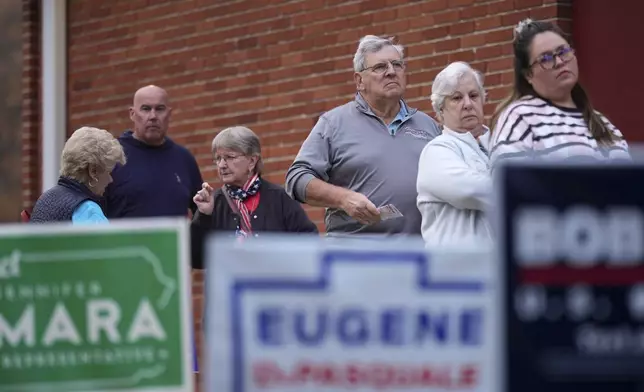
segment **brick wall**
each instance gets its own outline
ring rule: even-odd
[[[20,150],[22,134],[22,120],[21,116],[22,98],[22,81],[21,77],[22,67],[22,5],[21,1],[4,2],[0,10],[0,46],[3,54],[0,58],[0,89],[3,93],[3,104],[0,104],[0,123],[2,127],[0,134],[0,201],[0,223],[14,222],[18,220],[22,201],[21,172],[15,169],[20,166],[22,155]]]
[[[40,2],[36,0],[22,0],[22,43],[23,47],[22,76],[22,142],[21,177],[24,208],[31,207],[39,195],[41,170],[40,165],[40,75],[41,23]]]
[[[430,84],[437,72],[450,61],[466,60],[485,74],[490,101],[485,110],[492,113],[495,102],[504,96],[511,81],[511,26],[527,16],[539,19],[557,19],[566,30],[570,30],[570,0],[432,0],[428,1],[386,0],[350,1],[328,0],[276,1],[267,2],[251,1],[160,0],[151,3],[145,0],[69,0],[69,75],[68,84],[69,132],[83,125],[99,126],[118,134],[130,125],[127,112],[134,91],[141,86],[153,83],[168,89],[174,108],[171,136],[177,141],[187,146],[197,157],[206,181],[216,181],[216,175],[209,151],[209,143],[216,132],[227,126],[246,125],[256,131],[262,139],[268,180],[283,184],[285,172],[319,114],[351,99],[354,93],[352,78],[352,58],[359,38],[366,34],[395,35],[407,50],[409,84],[406,96],[411,105],[430,113]],[[31,145],[37,127],[30,116],[25,126],[27,151],[34,160],[36,155]],[[201,275],[195,276],[195,309],[200,315],[202,286]],[[322,215],[321,209],[309,209],[310,216],[320,224]],[[25,183],[25,201],[33,200],[31,188]],[[25,173],[31,179],[36,170],[29,165]],[[35,95],[28,95],[26,106],[35,100]],[[36,84],[31,80],[29,93],[34,93]]]

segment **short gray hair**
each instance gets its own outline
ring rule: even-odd
[[[235,126],[224,129],[213,138],[211,149],[213,154],[215,154],[216,150],[223,148],[239,152],[246,156],[257,156],[258,160],[255,166],[255,173],[261,174],[263,167],[263,162],[261,154],[261,146],[259,137],[249,128],[242,126]]]
[[[381,50],[385,47],[390,46],[394,47],[399,53],[402,60],[404,53],[404,49],[402,45],[396,44],[394,43],[393,38],[384,38],[373,35],[367,35],[360,39],[358,47],[353,59],[354,71],[359,72],[363,71],[366,68],[365,63],[367,53],[375,53]]]
[[[90,170],[93,168],[100,172],[111,171],[117,163],[124,165],[127,161],[122,147],[116,138],[106,130],[85,126],[76,130],[67,141],[64,146],[61,157],[61,164],[60,175],[66,177],[71,178],[85,185],[89,185],[91,178]]]
[[[473,76],[479,88],[483,102],[484,104],[486,96],[483,83],[483,75],[474,69],[466,62],[458,61],[450,64],[437,74],[432,85],[432,92],[430,98],[434,111],[440,116],[440,112],[444,105],[445,98],[452,95],[457,88],[460,81],[463,77],[469,75]]]

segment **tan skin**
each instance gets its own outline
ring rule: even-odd
[[[404,69],[395,69],[392,62],[403,60],[400,54],[393,46],[387,46],[377,52],[365,55],[365,70],[353,74],[357,90],[369,105],[374,114],[378,116],[385,124],[390,124],[396,116],[400,110],[400,101],[406,89],[406,77]],[[310,205],[341,209],[361,224],[373,224],[380,221],[380,215],[376,206],[363,194],[330,184],[318,179],[312,179],[306,187],[306,202]],[[386,64],[387,69],[382,75],[375,72],[371,68],[380,64]]]
[[[373,112],[387,124],[391,123],[400,110],[400,103],[406,87],[406,80],[404,69],[400,70],[396,70],[392,65],[391,61],[402,61],[400,54],[393,46],[388,46],[375,53],[368,53],[365,57],[365,70],[354,74],[354,79],[357,90],[369,105]],[[385,73],[379,74],[370,68],[379,64],[387,64],[387,69]]]
[[[217,166],[219,177],[224,184],[236,186],[242,188],[248,180],[254,173],[259,157],[245,155],[239,151],[223,148],[215,150],[214,157],[214,161]],[[211,215],[214,209],[214,190],[209,183],[204,182],[200,191],[194,196],[193,200],[201,213],[207,215]]]
[[[91,167],[89,170],[90,177],[90,181],[87,187],[95,194],[101,197],[104,193],[106,188],[112,181],[111,173],[114,166],[113,164],[106,168],[100,169],[102,168]]]
[[[172,110],[169,104],[167,92],[162,88],[155,86],[147,86],[137,90],[134,96],[133,103],[129,110],[130,118],[133,122],[133,137],[138,140],[153,146],[159,146],[163,144],[168,131]]]
[[[560,57],[555,57],[555,66],[551,69],[544,69],[539,64],[535,64],[543,55],[551,55],[558,52],[562,48],[569,47],[569,43],[557,33],[548,31],[538,34],[534,37],[530,49],[530,58],[532,66],[526,73],[526,79],[533,87],[536,92],[541,96],[550,100],[555,104],[563,107],[572,108],[576,108],[572,98],[571,91],[577,82],[579,72],[577,59],[574,55],[567,61],[563,61]]]
[[[483,105],[483,97],[475,78],[473,75],[465,75],[460,79],[456,89],[450,96],[445,99],[440,115],[441,120],[444,125],[455,132],[465,133],[469,132],[477,139],[485,130],[482,126],[484,122]]]

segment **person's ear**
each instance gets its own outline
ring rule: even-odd
[[[360,92],[363,91],[364,91],[365,87],[364,88],[364,83],[362,75],[358,72],[355,72],[354,75],[354,79],[356,86],[356,90]]]
[[[533,72],[530,70],[524,70],[523,73],[523,75],[527,82],[532,85],[533,83],[532,78],[533,80]]]
[[[259,159],[259,157],[255,155],[250,158],[249,169],[249,173],[251,173],[251,174],[255,172]]]

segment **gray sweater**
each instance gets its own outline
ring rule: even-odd
[[[287,172],[286,189],[290,196],[301,202],[306,202],[306,186],[314,178],[364,194],[378,207],[393,203],[404,216],[366,227],[349,217],[344,211],[327,208],[325,218],[327,233],[367,233],[408,234],[421,235],[421,217],[416,205],[416,185],[419,157],[425,145],[440,133],[439,125],[429,116],[415,109],[407,107],[407,115],[393,137],[387,127],[371,110],[358,93],[355,100],[323,114],[303,144],[295,160]]]

